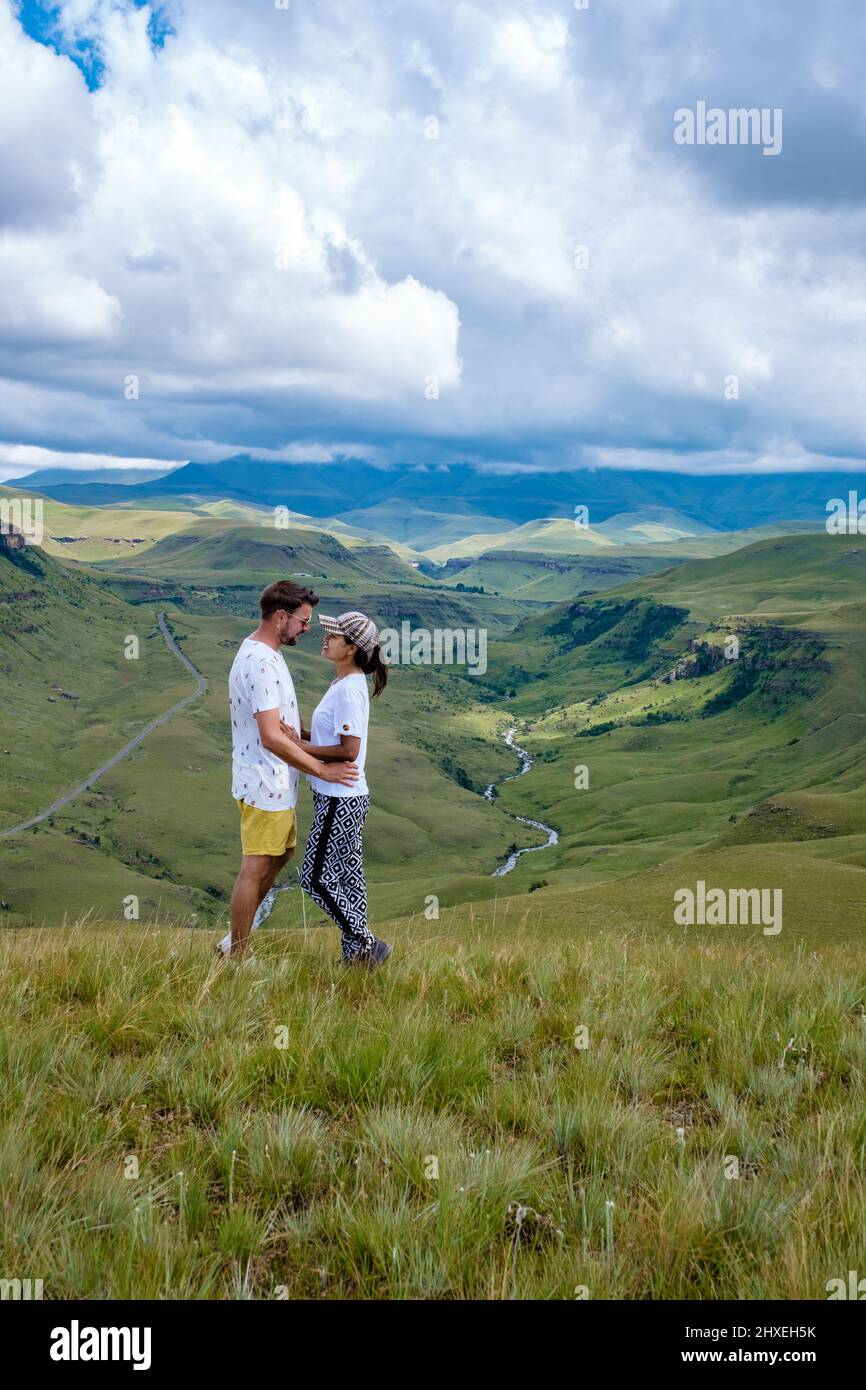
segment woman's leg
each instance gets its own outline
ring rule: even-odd
[[[346,827],[346,846],[341,856],[341,886],[350,907],[346,914],[351,928],[350,934],[343,933],[343,957],[348,960],[368,955],[376,940],[374,933],[368,928],[367,913],[367,891],[363,865],[362,832],[369,806],[369,796],[345,799],[364,802],[363,807],[359,807],[350,825]]]
[[[307,845],[300,875],[301,888],[340,926],[343,939],[343,957],[349,959],[368,954],[376,939],[367,926],[367,901],[361,847],[361,833],[369,805],[369,796],[350,797],[326,796],[314,792],[314,822]]]

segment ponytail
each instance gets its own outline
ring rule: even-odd
[[[380,645],[376,645],[369,654],[356,646],[354,661],[365,675],[373,675],[374,679],[373,698],[379,695],[386,686],[388,678],[388,665],[382,661]]]

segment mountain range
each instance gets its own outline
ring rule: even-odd
[[[140,482],[127,481],[133,474],[95,469],[82,476],[55,469],[39,470],[13,482],[17,490],[35,490],[72,505],[174,508],[226,500],[261,507],[283,506],[312,518],[337,518],[362,530],[412,544],[427,532],[433,518],[475,518],[468,530],[478,533],[501,531],[503,521],[518,526],[540,518],[574,518],[576,507],[586,507],[590,527],[620,515],[658,514],[659,540],[677,533],[740,530],[792,521],[823,524],[831,497],[845,497],[852,488],[866,495],[866,473],[816,471],[763,474],[695,475],[651,470],[597,469],[510,472],[463,463],[435,468],[407,463],[384,468],[359,459],[343,459],[334,463],[277,463],[240,455],[216,463],[191,461],[158,477],[143,473]]]

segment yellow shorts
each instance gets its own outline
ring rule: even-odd
[[[239,799],[237,803],[240,811],[242,851],[244,856],[263,856],[280,857],[287,849],[296,847],[297,835],[295,809],[286,809],[271,811],[250,806]]]

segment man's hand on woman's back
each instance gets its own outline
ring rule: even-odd
[[[320,762],[321,771],[315,775],[325,781],[347,785],[351,785],[358,780],[359,771],[356,763],[337,762],[333,763]]]

